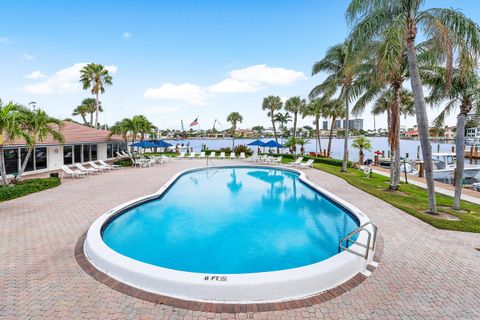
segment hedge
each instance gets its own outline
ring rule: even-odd
[[[59,186],[61,182],[60,178],[53,177],[49,178],[42,178],[32,179],[21,181],[15,184],[4,187],[0,187],[0,202],[13,199],[37,192],[52,188]]]

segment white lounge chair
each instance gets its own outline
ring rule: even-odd
[[[239,156],[239,159],[246,159],[245,152],[241,152]]]
[[[216,152],[210,152],[210,155],[209,153],[208,158],[216,158]]]
[[[100,170],[93,168],[87,168],[83,166],[83,165],[79,163],[75,163],[74,165],[81,171],[86,173],[89,174],[93,173],[97,174],[101,171]]]
[[[257,155],[252,155],[254,156],[250,157],[247,159],[245,160],[252,162],[252,163],[254,162],[258,162],[259,160],[259,156]]]
[[[205,152],[200,152],[200,155],[197,157],[200,159],[205,159],[206,157],[206,156]]]
[[[121,151],[121,155],[122,153],[124,157],[131,157],[131,155],[130,154],[125,152],[126,151]]]
[[[117,150],[116,152],[117,158],[125,158],[125,155],[120,154]]]
[[[236,159],[236,156],[234,152],[231,152],[229,158],[232,159]]]
[[[290,163],[290,166],[295,166],[293,167],[298,166],[299,166],[299,164],[303,161],[303,157],[299,157],[294,161],[296,162]]]
[[[217,158],[222,159],[226,159],[226,157],[225,152],[221,152],[219,157]]]
[[[62,165],[61,168],[63,172],[71,176],[73,180],[76,177],[84,177],[88,174],[85,172],[83,172],[79,170],[73,170],[66,166],[67,165]]]
[[[314,160],[313,159],[309,159],[307,162],[303,163],[303,162],[298,165],[302,168],[309,168],[313,167]]]
[[[196,153],[195,152],[191,152],[190,156],[189,154],[189,159],[195,159],[196,157]]]
[[[185,152],[181,152],[177,158],[180,159],[184,159],[185,157]]]
[[[102,160],[97,160],[97,162],[101,165],[112,168],[113,169],[120,169],[121,167],[121,166],[113,164],[109,164],[105,162]]]
[[[102,170],[103,171],[107,170],[109,171],[112,169],[106,166],[100,166],[95,163],[92,161],[88,161],[87,163],[92,167],[96,169]]]

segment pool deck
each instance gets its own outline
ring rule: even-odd
[[[305,171],[310,180],[356,206],[368,215],[378,226],[384,241],[383,257],[376,271],[360,285],[338,297],[317,305],[292,310],[230,314],[221,314],[187,310],[140,300],[111,289],[85,273],[74,258],[75,245],[84,232],[99,215],[115,206],[139,196],[154,192],[177,172],[187,168],[206,165],[203,160],[174,160],[167,164],[143,169],[127,168],[82,179],[65,179],[60,187],[9,201],[0,203],[0,319],[231,319],[460,319],[480,319],[480,252],[474,249],[480,247],[480,234],[438,230],[376,198],[347,184],[343,179],[318,170],[310,169]],[[214,164],[227,164],[242,163],[234,160],[217,160]]]

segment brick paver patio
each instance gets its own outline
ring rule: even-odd
[[[130,168],[77,180],[66,179],[60,187],[10,201],[0,203],[0,319],[228,319],[368,319],[372,318],[393,319],[480,319],[480,252],[474,249],[480,246],[480,235],[438,230],[351,186],[339,178],[314,169],[307,170],[308,177],[316,183],[360,208],[378,225],[384,240],[383,259],[374,274],[353,290],[320,305],[278,312],[227,314],[204,313],[154,304],[122,294],[98,282],[83,271],[75,261],[74,250],[77,240],[97,217],[107,210],[130,199],[155,191],[175,173],[184,168],[205,165],[203,160],[177,160],[165,165],[142,169]],[[217,163],[233,163],[230,161],[217,161]]]

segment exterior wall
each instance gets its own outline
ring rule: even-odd
[[[55,145],[57,146],[48,146],[47,149],[47,169],[50,170],[59,170],[64,163],[63,162],[63,146],[59,145]]]
[[[107,143],[98,143],[97,146],[97,159],[100,160],[106,160],[107,158]]]

